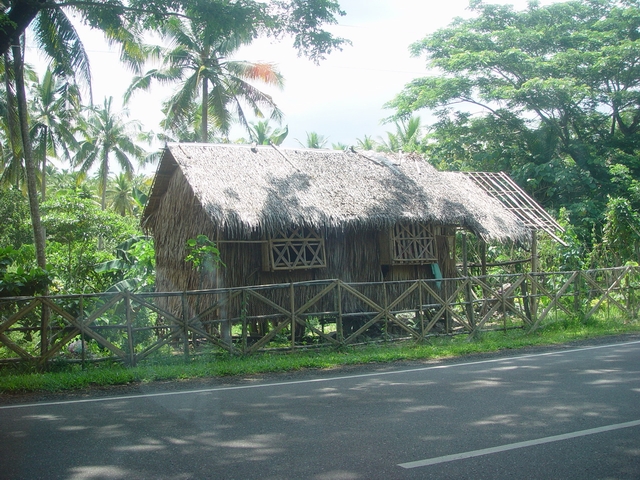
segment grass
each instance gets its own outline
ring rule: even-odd
[[[84,370],[78,365],[52,365],[49,371],[44,373],[6,369],[0,371],[0,393],[55,392],[78,390],[97,386],[102,387],[159,381],[214,377],[239,376],[310,369],[325,369],[348,365],[443,359],[473,354],[535,346],[552,345],[610,335],[640,332],[640,322],[616,319],[581,321],[575,319],[554,322],[530,335],[519,329],[484,333],[470,342],[466,336],[432,338],[429,342],[418,344],[411,342],[382,344],[350,347],[339,350],[330,349],[310,350],[282,353],[267,353],[245,357],[231,357],[227,355],[205,354],[193,357],[186,363],[183,357],[151,359],[136,367],[130,368],[117,364],[87,366]]]

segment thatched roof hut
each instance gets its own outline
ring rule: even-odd
[[[456,227],[462,227],[489,241],[528,242],[530,233],[519,220],[464,176],[439,172],[417,155],[302,149],[281,149],[270,146],[195,144],[170,144],[164,151],[143,217],[143,225],[155,236],[157,256],[157,287],[162,290],[179,290],[202,287],[184,262],[186,240],[203,233],[219,244],[226,273],[203,287],[252,285],[321,278],[341,278],[347,281],[364,281],[431,276],[433,269],[424,267],[438,262],[443,275],[455,274],[451,264],[453,254],[449,240]],[[294,243],[298,249],[286,252]]]

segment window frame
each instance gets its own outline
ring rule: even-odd
[[[286,230],[280,230],[267,236],[268,270],[275,271],[305,270],[326,267],[326,254],[324,237],[320,231],[311,227],[292,227]]]
[[[416,223],[398,223],[391,228],[389,234],[390,243],[389,241],[390,265],[422,265],[438,263],[437,234],[438,236],[437,228],[431,224],[418,222]]]

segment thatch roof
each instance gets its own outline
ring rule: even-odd
[[[149,200],[143,215],[143,224],[154,225],[154,216],[174,174],[183,175],[198,201],[215,224],[233,235],[245,235],[256,231],[265,232],[294,225],[328,228],[382,229],[400,222],[427,222],[444,225],[460,225],[487,240],[527,242],[530,234],[522,222],[491,198],[469,179],[437,171],[419,156],[403,154],[385,154],[367,151],[343,151],[308,149],[281,149],[270,146],[259,146],[200,144],[169,144],[165,150],[157,171]]]

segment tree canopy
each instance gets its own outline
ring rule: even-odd
[[[49,1],[35,0],[9,0],[3,3],[0,15],[0,52],[7,52],[15,38],[23,33],[40,12],[57,11],[62,8],[76,14],[86,25],[104,30],[111,39],[124,45],[123,54],[130,59],[136,59],[131,33],[159,28],[167,19],[178,16],[195,19],[206,18],[210,28],[219,32],[221,37],[228,36],[231,32],[255,37],[261,35],[280,37],[287,34],[293,36],[294,46],[300,54],[317,61],[333,50],[345,44],[346,40],[334,36],[323,29],[325,25],[336,23],[336,17],[343,14],[336,0],[273,0],[266,2],[258,0],[55,0]]]
[[[205,142],[209,140],[209,122],[224,135],[228,135],[232,120],[238,120],[245,128],[249,129],[246,110],[242,103],[249,105],[253,114],[261,118],[265,116],[264,111],[270,110],[272,118],[280,119],[282,114],[269,95],[262,92],[250,82],[257,82],[283,87],[283,78],[271,63],[256,63],[229,59],[241,46],[251,42],[251,38],[236,34],[224,38],[204,21],[185,22],[176,18],[167,21],[161,32],[163,37],[172,47],[158,49],[148,46],[148,50],[162,59],[162,68],[149,70],[143,76],[135,77],[125,96],[125,101],[133,91],[140,89],[149,90],[153,80],[163,83],[178,82],[179,88],[165,104],[166,118],[164,123],[167,130],[174,131],[179,130],[193,119],[198,118],[200,125],[200,141]],[[193,114],[198,99],[200,114],[199,118]]]
[[[413,80],[388,106],[397,112],[392,118],[406,118],[421,109],[431,109],[440,119],[433,127],[428,149],[434,161],[450,168],[483,170],[506,170],[535,194],[545,205],[557,208],[566,206],[590,228],[602,215],[608,196],[629,196],[633,180],[640,174],[640,2],[636,0],[585,0],[541,6],[533,1],[525,11],[516,11],[512,6],[484,4],[476,0],[470,4],[475,17],[455,21],[412,45],[411,52],[417,56],[424,55],[435,74]]]

